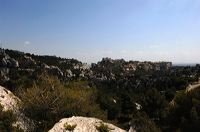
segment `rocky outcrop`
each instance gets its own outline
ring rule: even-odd
[[[61,120],[57,123],[54,126],[51,130],[48,131],[51,132],[70,132],[70,126],[74,127],[73,128],[73,132],[100,132],[96,129],[103,124],[104,125],[108,127],[106,128],[108,128],[110,132],[125,132],[125,130],[123,130],[111,124],[107,123],[105,123],[101,120],[95,118],[79,117],[72,117],[70,118],[66,118]]]
[[[51,75],[62,77],[64,76],[64,74],[61,69],[57,66],[50,66],[44,63],[41,63],[39,68],[40,70],[43,69],[45,70]],[[70,76],[71,75],[70,71],[68,75]]]
[[[67,69],[65,73],[65,76],[69,78],[71,78],[75,76],[70,69]]]
[[[94,62],[91,66],[91,71],[93,71],[93,78],[94,78],[101,81],[104,80],[114,80],[118,77],[124,78],[127,76],[132,76],[138,70],[147,71],[145,72],[152,71],[157,71],[164,70],[164,71],[168,70],[172,67],[172,63],[170,62],[154,62],[146,61],[142,62],[136,61],[126,61],[122,59],[115,59],[107,58],[103,58],[101,61],[96,64]]]
[[[5,50],[4,50],[0,48],[0,83],[2,83],[6,82],[10,80],[9,75],[10,68],[18,68],[19,66],[19,65],[18,61],[13,58],[12,58],[7,54],[6,54]]]
[[[13,58],[12,58],[8,55],[6,54],[4,50],[1,49],[0,54],[0,66],[3,67],[15,68],[19,67],[19,65],[18,61],[17,61]]]
[[[24,58],[24,62],[23,67],[29,68],[32,67],[36,66],[37,62],[36,64],[36,61],[29,56],[26,56],[25,54]]]
[[[33,128],[33,124],[31,120],[26,117],[23,113],[21,113],[19,109],[20,109],[19,106],[21,102],[19,98],[18,98],[11,92],[5,88],[1,86],[0,87],[0,103],[3,107],[4,112],[5,111],[10,110],[15,114],[17,118],[17,122],[13,125],[18,125],[19,127],[25,131],[31,131]]]
[[[44,63],[40,63],[39,65],[40,67],[39,68],[45,69],[49,69],[51,67],[49,66],[48,65]]]
[[[49,73],[49,74],[56,75],[62,77],[64,75],[62,71],[56,66],[49,66],[49,68],[47,68],[47,69]]]

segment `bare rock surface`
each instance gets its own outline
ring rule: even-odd
[[[195,84],[189,84],[187,88],[186,87],[186,92],[189,92],[195,89],[200,88],[200,79],[199,81],[194,83]]]
[[[61,120],[57,123],[54,126],[51,130],[48,131],[51,132],[69,132],[71,131],[67,130],[66,125],[76,126],[75,127],[73,131],[74,132],[98,132],[97,128],[96,127],[100,126],[102,124],[107,125],[110,131],[111,132],[126,132],[126,131],[119,128],[111,124],[107,123],[105,123],[101,120],[95,118],[81,117],[76,117],[74,116],[70,118],[65,118]]]

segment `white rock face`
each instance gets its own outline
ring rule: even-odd
[[[26,118],[24,114],[19,111],[19,105],[21,102],[22,101],[18,98],[11,92],[5,88],[1,86],[0,87],[0,103],[3,107],[4,112],[5,111],[9,110],[13,111],[13,112],[17,117],[17,121],[15,125],[19,125],[21,129],[23,129],[25,131],[31,130],[33,128],[33,124],[27,117]]]
[[[51,132],[70,132],[69,130],[65,130],[67,129],[63,126],[66,124],[71,125],[76,125],[76,126],[73,131],[74,132],[98,132],[98,129],[97,131],[96,126],[100,126],[102,122],[105,126],[106,124],[110,130],[110,132],[126,132],[126,131],[119,128],[111,124],[107,123],[105,123],[101,120],[95,118],[79,117],[74,117],[74,116],[70,118],[65,118],[61,120],[57,123],[54,126],[51,130],[48,131]]]
[[[7,110],[11,110],[15,111],[17,108],[18,107],[17,104],[18,103],[21,101],[8,90],[1,86],[0,87],[0,104],[4,107],[2,108],[6,111]]]

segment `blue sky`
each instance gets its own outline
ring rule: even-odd
[[[95,62],[101,60],[102,57],[123,58],[127,60],[154,61],[171,61],[175,63],[200,63],[200,0],[0,0],[0,39],[1,47],[13,49],[44,55],[54,55],[69,58],[75,58],[85,62]]]

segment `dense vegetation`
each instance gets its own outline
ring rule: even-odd
[[[101,110],[96,102],[95,103],[96,97],[96,89],[93,87],[89,87],[86,81],[75,81],[68,83],[70,84],[65,84],[61,82],[56,78],[45,75],[41,75],[37,80],[32,87],[26,89],[22,89],[17,92],[18,97],[19,96],[23,103],[23,110],[24,114],[34,120],[36,125],[36,131],[46,131],[50,129],[54,124],[64,117],[78,116],[95,117],[106,119],[105,112]]]
[[[200,73],[200,67],[173,67],[169,69],[155,70],[151,70],[147,71],[143,68],[139,68],[133,72],[125,73],[123,70],[123,66],[127,63],[122,60],[116,63],[95,66],[90,69],[93,74],[86,78],[82,78],[77,74],[82,73],[77,69],[72,69],[74,65],[78,64],[81,65],[80,61],[47,56],[38,56],[27,54],[39,63],[44,62],[45,64],[57,66],[63,71],[70,68],[72,72],[78,75],[71,78],[53,75],[53,76],[44,70],[37,68],[33,71],[18,70],[15,68],[10,68],[9,76],[10,80],[7,82],[1,82],[1,85],[5,86],[15,93],[23,102],[22,110],[25,114],[27,116],[32,119],[36,125],[35,131],[46,131],[62,118],[66,117],[77,116],[96,117],[113,123],[123,128],[128,130],[131,124],[138,132],[180,131],[184,132],[200,130],[199,126],[200,122],[200,90],[196,90],[186,93],[185,89],[190,83],[198,81]],[[22,62],[23,62],[23,55],[10,50],[7,50],[10,56]],[[98,79],[99,74],[107,79]]]

